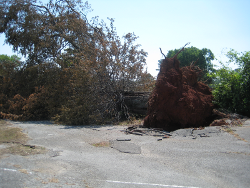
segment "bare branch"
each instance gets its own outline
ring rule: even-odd
[[[162,51],[161,49],[161,47],[160,50],[161,53],[165,58],[166,59],[165,53],[164,55]]]
[[[177,57],[179,54],[180,53],[185,50],[184,49],[188,44],[189,46],[190,42],[187,43],[183,46],[183,48],[173,57]]]
[[[182,47],[184,48],[191,43],[189,42],[187,43]]]

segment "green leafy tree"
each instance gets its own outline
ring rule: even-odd
[[[1,101],[0,106],[0,110],[2,106],[1,105],[6,104],[8,97],[9,96],[13,96],[13,89],[14,89],[12,81],[17,73],[20,69],[22,62],[21,62],[19,57],[15,55],[10,56],[6,55],[0,55],[0,89],[1,87],[0,94],[0,101]]]
[[[233,62],[239,65],[240,69],[232,70],[229,68],[222,64],[224,66],[213,73],[208,74],[213,80],[213,84],[211,85],[213,88],[214,102],[218,107],[226,109],[232,112],[235,112],[250,117],[250,94],[249,96],[250,90],[250,52],[239,53],[234,50],[230,50],[227,54],[228,59],[229,57],[229,62]]]
[[[211,82],[211,80],[207,80],[208,78],[206,74],[209,72],[213,72],[214,71],[213,66],[211,61],[214,60],[214,55],[210,49],[205,48],[201,49],[191,46],[192,47],[185,48],[185,50],[178,55],[178,59],[180,62],[180,67],[189,66],[192,62],[196,62],[195,66],[196,65],[197,66],[203,71],[202,76],[202,80],[206,81]],[[168,52],[166,56],[167,58],[171,58],[181,50],[181,49],[182,48],[168,51]],[[161,61],[160,59],[159,62],[159,66],[160,68]]]
[[[8,77],[15,71],[20,67],[21,63],[20,59],[18,56],[14,55],[10,56],[6,55],[0,55],[0,76],[4,77]]]

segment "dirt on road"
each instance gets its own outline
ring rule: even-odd
[[[128,126],[70,126],[56,125],[50,122],[29,122],[1,121],[0,136],[0,187],[88,187],[100,188],[107,187],[200,187],[212,188],[225,187],[231,188],[236,187],[249,187],[250,183],[250,120],[246,120],[242,125],[227,128],[219,127],[206,127],[202,129],[180,129],[170,133],[138,128],[136,132],[144,134],[130,134],[136,130],[131,128],[128,133]]]

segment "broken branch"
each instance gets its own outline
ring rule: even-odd
[[[162,51],[161,49],[161,47],[160,50],[161,53],[165,58],[166,59],[165,53],[164,55]]]

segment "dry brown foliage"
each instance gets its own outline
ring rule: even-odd
[[[98,124],[107,122],[118,121],[125,117],[130,118],[130,113],[124,101],[124,93],[128,91],[148,91],[152,90],[154,83],[154,78],[144,70],[147,53],[143,50],[135,42],[138,37],[131,33],[126,34],[122,39],[118,37],[114,25],[114,20],[110,18],[110,26],[107,26],[103,21],[99,21],[97,17],[90,20],[87,19],[86,14],[90,9],[89,5],[76,0],[70,1],[51,1],[47,4],[41,4],[31,0],[26,1],[18,0],[5,0],[0,5],[0,12],[4,17],[3,24],[0,24],[0,32],[5,34],[7,43],[13,46],[13,50],[17,51],[27,56],[27,60],[22,64],[24,66],[14,67],[11,75],[7,74],[3,74],[0,78],[0,85],[2,89],[0,93],[0,106],[1,118],[6,118],[24,120],[53,119],[66,124]]]

